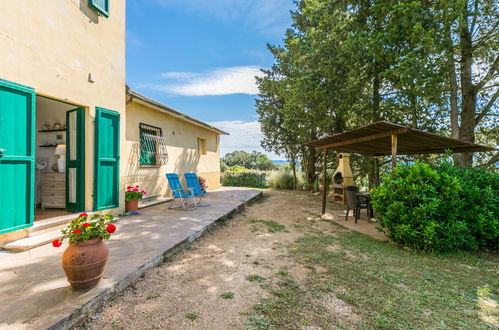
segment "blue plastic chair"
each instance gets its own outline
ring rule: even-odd
[[[207,196],[207,192],[203,190],[199,184],[198,176],[194,173],[184,173],[184,175],[189,191],[190,191],[195,195],[193,196],[199,197],[199,201],[197,201],[197,204],[200,204],[203,198],[203,197]]]
[[[166,176],[173,194],[173,198],[169,208],[170,209],[181,207],[185,210],[191,210],[197,208],[196,197],[193,189],[189,189],[189,194],[185,191],[181,184],[177,174],[173,173],[168,173]],[[173,206],[176,199],[180,199],[182,205],[177,206]],[[192,198],[193,203],[194,207],[189,207],[189,198]]]

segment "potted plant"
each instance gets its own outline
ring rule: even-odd
[[[207,188],[208,186],[206,185],[207,181],[204,177],[199,176],[198,179],[199,184],[202,191],[202,192],[206,193]]]
[[[128,186],[125,195],[125,206],[126,212],[133,211],[138,211],[138,204],[139,200],[143,198],[143,196],[147,193],[143,190],[139,190],[139,186],[137,185],[135,186]]]
[[[116,226],[111,223],[113,219],[113,215],[103,215],[95,214],[90,218],[87,213],[82,213],[69,224],[66,228],[61,231],[63,235],[61,239],[53,240],[53,247],[60,247],[64,239],[68,239],[69,245],[64,252],[62,259],[62,266],[66,274],[68,281],[74,290],[84,290],[96,286],[102,277],[109,253],[107,245],[102,241],[110,238],[112,233],[116,232]]]

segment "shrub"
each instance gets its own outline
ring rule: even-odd
[[[267,188],[266,180],[266,176],[267,176],[266,172],[247,170],[248,171],[235,172],[231,172],[233,171],[223,173],[222,180],[222,185],[225,186],[244,187],[263,188]]]
[[[268,186],[274,189],[289,190],[293,190],[293,174],[292,170],[290,166],[280,166],[279,170],[270,172],[267,181]],[[303,175],[302,172],[297,170],[297,189],[302,189],[304,185]]]
[[[402,165],[397,168],[392,176],[385,176],[383,184],[372,191],[373,205],[377,212],[382,231],[397,243],[418,250],[445,251],[461,249],[476,249],[482,247],[497,248],[499,235],[499,174],[485,168],[470,168],[461,170],[449,164],[443,164],[435,166],[420,162],[408,165]]]

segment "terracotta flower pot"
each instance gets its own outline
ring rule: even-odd
[[[138,207],[139,199],[133,199],[135,200],[126,201],[125,204],[125,208],[126,212],[131,211],[138,211]]]
[[[66,274],[68,281],[74,290],[83,290],[91,288],[97,285],[103,275],[104,269],[108,259],[109,251],[107,246],[100,237],[89,241],[70,244],[63,254],[62,261],[62,266]]]

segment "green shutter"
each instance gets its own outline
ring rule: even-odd
[[[119,134],[120,126],[120,116],[118,112],[101,108],[96,108],[95,125],[95,162],[94,185],[94,210],[101,210],[119,207],[119,164],[120,154],[119,156],[120,142]]]
[[[105,17],[109,17],[109,1],[111,0],[89,0],[89,5],[95,10],[101,14]]]
[[[66,133],[66,143],[67,147],[66,158],[66,210],[76,212],[83,211],[85,208],[85,111],[82,107],[77,109],[68,111],[66,114],[66,122],[67,126]]]
[[[0,234],[17,230],[32,226],[34,217],[35,158],[35,94],[33,89],[5,81],[0,79],[0,211]]]

